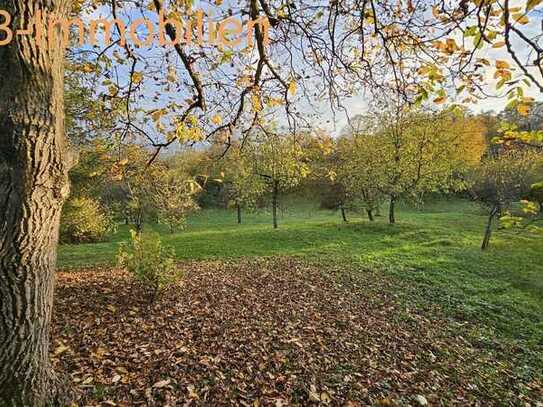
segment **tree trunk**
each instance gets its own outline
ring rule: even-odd
[[[395,218],[395,207],[396,197],[393,195],[390,196],[389,216],[389,223],[391,224],[395,224],[396,219]]]
[[[343,221],[343,222],[348,223],[348,218],[347,220],[345,208],[342,203],[340,207],[340,208]]]
[[[68,171],[75,161],[64,134],[63,77],[63,51],[57,42],[49,48],[38,48],[32,35],[14,35],[12,42],[0,48],[0,157],[0,406],[41,406],[67,403],[59,399],[61,392],[49,361],[49,340],[59,223],[62,205],[69,192]],[[37,9],[63,17],[67,15],[69,1],[23,0],[0,0],[0,9],[6,10],[13,18],[12,27],[26,27]]]
[[[367,209],[367,213],[369,221],[373,222],[374,220],[373,212],[372,209]]]
[[[242,218],[241,205],[238,203],[236,204],[237,208],[237,222],[238,224],[242,224]]]
[[[142,210],[138,210],[135,220],[134,220],[137,233],[140,236],[143,231],[143,230],[144,224],[143,226],[144,220],[143,212]]]
[[[499,208],[498,206],[494,206],[491,211],[489,216],[485,230],[484,238],[482,243],[481,250],[485,250],[489,247],[491,235],[492,233],[492,225],[493,219],[496,215],[498,212]]]
[[[278,198],[279,188],[278,181],[273,181],[272,203],[273,226],[274,230],[278,228],[277,216]]]

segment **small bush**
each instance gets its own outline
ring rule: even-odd
[[[106,240],[107,236],[114,230],[114,224],[111,219],[98,201],[94,199],[85,197],[76,197],[69,200],[64,207],[62,217],[60,229],[60,239],[62,243],[92,243]]]
[[[122,243],[119,250],[118,261],[119,265],[124,268],[133,275],[135,279],[149,289],[151,302],[154,302],[160,293],[165,289],[177,281],[181,276],[175,262],[175,254],[173,248],[163,245],[158,234],[154,233],[145,233],[139,234],[135,231],[131,231],[131,243]]]

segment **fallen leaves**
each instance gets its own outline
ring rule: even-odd
[[[162,388],[170,384],[171,381],[168,379],[166,380],[162,380],[153,384],[152,388]]]
[[[428,404],[428,402],[426,398],[422,395],[417,395],[415,398],[416,402],[421,406],[427,406]]]
[[[69,350],[69,347],[68,347],[62,343],[60,343],[54,350],[54,355],[57,356],[61,355],[63,353],[68,350]]]
[[[127,275],[117,270],[100,269],[60,273],[58,277],[52,356],[56,369],[65,371],[84,396],[86,405],[150,406],[199,405],[283,406],[300,405],[344,406],[389,405],[491,405],[510,399],[512,404],[533,402],[542,393],[541,380],[513,376],[513,361],[496,359],[494,354],[471,344],[451,329],[450,322],[434,318],[398,303],[392,294],[395,289],[382,279],[356,281],[337,277],[338,273],[318,269],[292,259],[261,259],[232,262],[204,262],[184,264],[185,280],[167,293],[162,301],[151,308]]]

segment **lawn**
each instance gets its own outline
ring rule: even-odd
[[[384,216],[372,222],[350,213],[349,223],[343,223],[338,212],[321,210],[309,204],[296,202],[283,209],[278,230],[272,230],[270,213],[264,210],[245,214],[243,225],[237,225],[234,211],[207,209],[191,217],[185,230],[171,235],[163,225],[145,225],[161,234],[164,241],[173,247],[186,274],[183,285],[158,306],[147,311],[127,276],[113,269],[119,243],[128,239],[129,228],[121,225],[109,243],[61,246],[56,318],[54,359],[94,401],[113,400],[124,403],[191,400],[201,405],[228,399],[241,404],[250,399],[263,405],[306,404],[324,396],[334,403],[360,399],[368,404],[395,402],[412,404],[421,393],[433,404],[496,405],[507,399],[513,404],[533,402],[543,396],[543,244],[540,236],[497,229],[488,252],[479,249],[486,218],[480,208],[465,200],[436,201],[421,208],[400,206],[397,225],[388,225]],[[145,349],[134,366],[134,347]],[[244,363],[247,354],[255,360]]]
[[[160,232],[165,242],[173,246],[180,260],[222,259],[264,256],[297,256],[318,264],[326,263],[352,275],[393,276],[402,287],[399,293],[407,293],[423,306],[437,304],[453,316],[468,320],[488,322],[485,327],[512,338],[527,340],[543,346],[543,242],[540,237],[508,231],[498,231],[494,234],[491,248],[486,252],[481,252],[479,247],[486,218],[478,206],[466,201],[435,201],[422,208],[399,207],[397,225],[387,225],[384,216],[371,223],[364,218],[351,215],[348,224],[342,222],[338,212],[318,209],[313,205],[296,202],[283,209],[278,230],[272,230],[270,213],[264,210],[245,214],[243,224],[237,226],[235,212],[215,209],[205,210],[191,217],[185,230],[171,235],[162,225],[147,225],[146,227]],[[60,268],[77,268],[95,265],[114,264],[119,242],[128,239],[129,228],[122,224],[109,243],[61,246],[59,256]]]

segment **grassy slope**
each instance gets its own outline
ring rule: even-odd
[[[479,249],[485,218],[477,207],[465,202],[454,201],[429,204],[421,211],[410,208],[400,208],[398,212],[398,224],[394,226],[386,225],[384,217],[371,224],[364,219],[352,217],[349,224],[343,224],[338,213],[331,211],[320,211],[307,205],[295,205],[283,213],[278,231],[271,228],[269,213],[264,211],[245,215],[244,225],[236,225],[234,212],[218,210],[206,210],[191,218],[187,230],[171,235],[162,227],[157,225],[152,227],[163,234],[165,242],[174,246],[179,259],[200,259],[251,256],[294,255],[356,271],[362,278],[379,273],[396,278],[399,286],[398,290],[423,307],[439,304],[448,314],[474,323],[474,329],[481,329],[491,338],[494,329],[501,336],[525,340],[543,346],[543,241],[537,237],[499,231],[494,235],[491,249],[483,254]],[[60,267],[76,267],[115,262],[118,242],[128,238],[128,229],[123,226],[109,243],[60,247]]]

